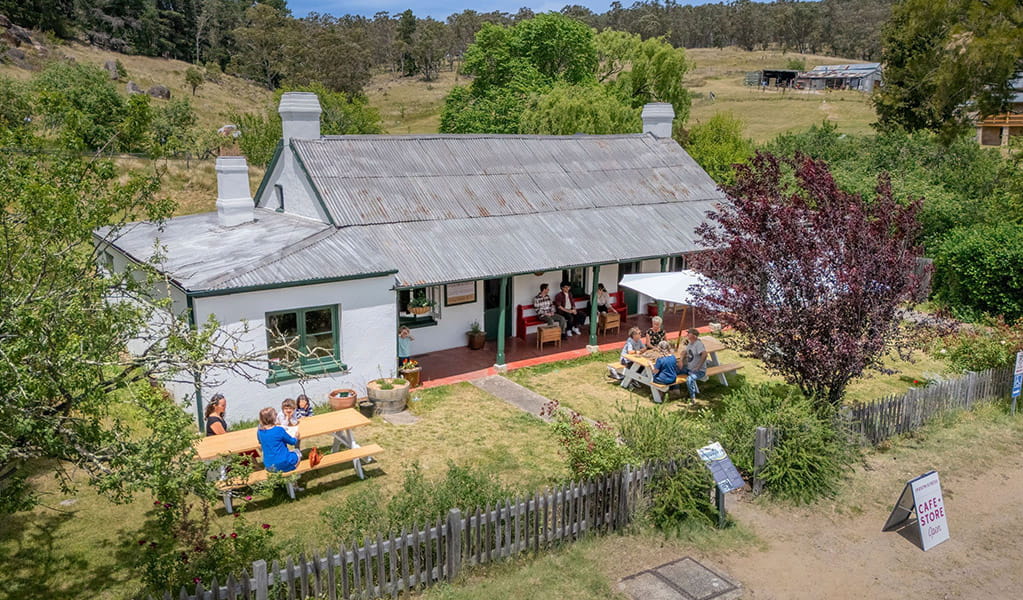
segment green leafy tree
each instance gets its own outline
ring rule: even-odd
[[[450,37],[447,26],[430,18],[419,21],[412,39],[411,53],[418,68],[425,80],[429,81],[435,78],[450,47]]]
[[[925,129],[942,132],[947,139],[970,124],[974,111],[984,115],[1004,112],[1011,93],[1009,82],[1023,65],[1023,6],[1013,0],[930,2],[926,0],[903,0],[894,6],[891,18],[883,29],[883,61],[885,65],[885,86],[874,96],[880,126],[887,128],[899,127],[911,130]]]
[[[36,108],[43,118],[44,125],[55,130],[62,130],[67,138],[89,149],[105,148],[112,150],[118,149],[122,142],[118,139],[119,127],[124,117],[125,103],[110,81],[107,73],[98,67],[78,63],[56,62],[51,64],[33,80],[32,85],[36,93]]]
[[[735,181],[733,165],[746,162],[756,152],[753,142],[742,135],[743,125],[741,120],[729,113],[718,113],[705,123],[694,126],[690,131],[683,145],[695,161],[719,184],[729,184]]]
[[[639,108],[650,102],[667,102],[672,104],[675,112],[675,124],[680,125],[688,119],[691,102],[690,94],[682,85],[683,78],[692,67],[692,63],[686,58],[684,50],[673,47],[662,38],[643,39],[639,36],[606,30],[595,36],[595,43],[604,66],[599,73],[600,79],[604,81],[634,108]]]
[[[288,57],[286,51],[292,31],[291,23],[282,12],[266,4],[256,3],[246,10],[243,24],[232,33],[236,42],[236,49],[231,59],[231,68],[240,75],[258,81],[271,90],[276,89],[284,79],[286,63]]]
[[[618,97],[601,85],[573,85],[559,84],[546,94],[533,97],[519,119],[519,132],[532,134],[571,135],[576,133],[599,134],[611,134],[626,131],[639,131],[642,127],[641,117],[638,111],[622,103]]]
[[[937,299],[951,306],[964,317],[973,318],[983,313],[1003,316],[1012,322],[1023,317],[1023,229],[1016,223],[994,223],[954,229],[945,237],[935,253],[935,287]]]
[[[197,89],[203,85],[205,81],[205,78],[200,70],[193,66],[186,69],[185,76],[185,82],[191,88],[193,96],[195,96]]]

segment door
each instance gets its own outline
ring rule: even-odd
[[[484,280],[484,328],[487,340],[496,340],[498,336],[498,324],[500,312],[500,293],[501,279],[496,279]],[[505,321],[506,326],[505,337],[511,336],[512,328],[512,283],[509,279],[506,291],[506,316]]]
[[[627,307],[627,315],[638,314],[638,293],[629,288],[619,286],[619,290],[623,291],[624,300]],[[641,262],[631,262],[629,263],[621,263],[619,266],[619,278],[623,277],[628,274],[639,273],[641,268]]]

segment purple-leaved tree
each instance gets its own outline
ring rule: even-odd
[[[747,165],[737,166],[735,185],[723,187],[729,200],[708,215],[708,221],[697,230],[707,251],[698,255],[696,267],[715,281],[699,291],[703,304],[720,309],[722,321],[739,331],[739,350],[763,361],[769,372],[777,373],[796,386],[820,408],[840,406],[847,384],[870,367],[877,367],[899,330],[898,305],[911,296],[915,282],[913,270],[919,251],[913,244],[918,228],[916,217],[921,201],[896,202],[886,175],[881,175],[872,199],[839,190],[826,164],[802,155],[790,160],[759,152]]]

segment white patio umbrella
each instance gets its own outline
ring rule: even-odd
[[[619,283],[619,286],[626,287],[657,300],[683,305],[683,314],[680,323],[680,340],[684,324],[685,313],[692,304],[695,298],[690,292],[690,288],[697,284],[710,284],[711,280],[699,273],[691,270],[685,270],[677,272],[663,272],[626,274]],[[692,317],[695,319],[695,310]]]

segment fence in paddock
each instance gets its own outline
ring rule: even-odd
[[[955,410],[969,410],[975,406],[1010,396],[1013,368],[1003,368],[969,373],[957,379],[943,381],[920,388],[911,389],[903,395],[891,396],[870,402],[851,405],[845,415],[853,431],[863,435],[866,440],[875,445],[894,436],[918,429],[930,420],[944,413]]]
[[[194,590],[182,588],[176,596],[165,592],[163,600],[253,600],[323,598],[339,600],[405,596],[419,588],[454,579],[463,567],[486,564],[526,552],[541,552],[555,545],[573,541],[587,534],[619,530],[629,523],[648,482],[660,472],[675,473],[680,463],[672,462],[629,467],[588,482],[572,483],[525,498],[507,499],[495,506],[478,509],[466,515],[453,508],[446,517],[428,525],[395,534],[378,534],[355,545],[327,548],[324,552],[279,562],[255,561],[251,572],[197,584]]]

